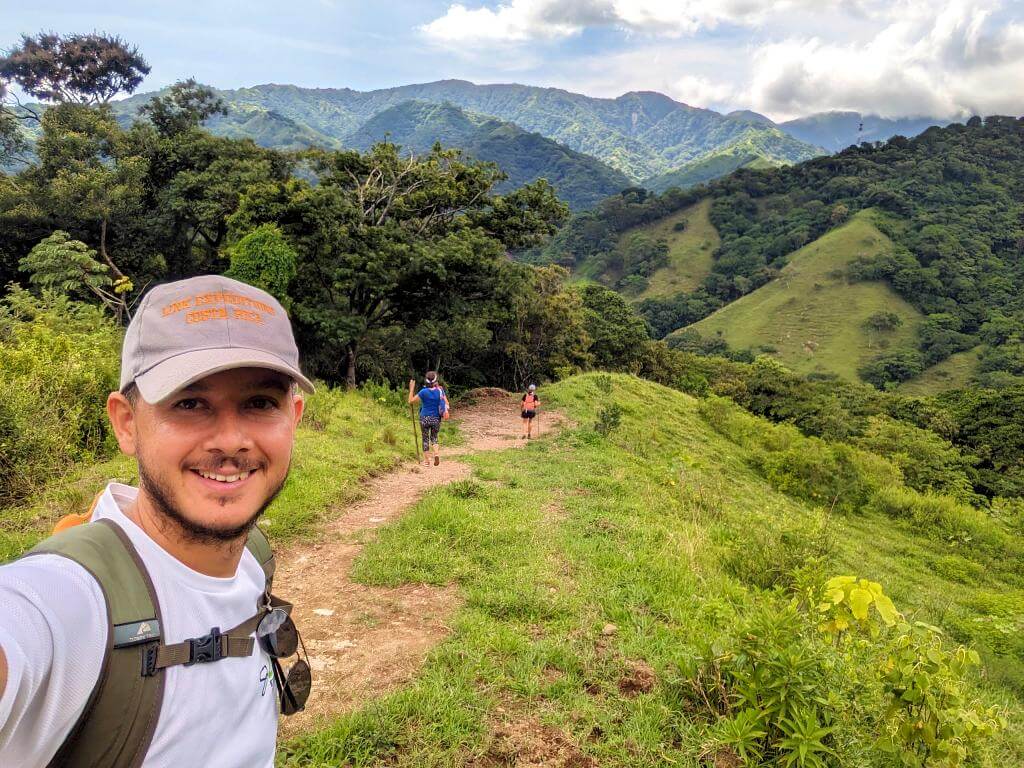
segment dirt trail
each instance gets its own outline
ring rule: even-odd
[[[453,457],[475,452],[521,446],[516,397],[499,389],[476,390],[458,409],[456,419],[467,443],[445,451],[442,427],[442,464],[428,467],[411,462],[367,482],[365,497],[342,511],[327,525],[319,541],[280,552],[274,591],[295,604],[294,615],[309,654],[315,682],[305,713],[281,721],[282,736],[291,736],[387,692],[409,680],[422,663],[428,651],[448,633],[447,622],[459,604],[458,590],[453,586],[405,585],[395,589],[364,586],[351,581],[348,573],[368,534],[403,514],[431,488],[469,477],[470,468]],[[560,429],[565,420],[557,413],[545,412],[542,426],[545,434]]]

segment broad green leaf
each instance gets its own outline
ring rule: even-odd
[[[856,577],[852,576],[838,576],[830,579],[826,584],[826,590],[840,589],[845,586],[847,586],[856,582]]]
[[[893,626],[897,621],[899,617],[899,613],[896,609],[890,598],[880,591],[874,594],[874,603],[877,610],[884,623],[888,626]]]
[[[872,601],[872,596],[870,592],[858,586],[851,590],[849,599],[851,611],[856,618],[863,621],[867,619],[868,615],[868,611]]]

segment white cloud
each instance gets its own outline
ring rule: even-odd
[[[751,108],[779,119],[830,109],[851,109],[890,116],[960,117],[969,113],[1024,114],[1024,0],[501,0],[488,6],[451,5],[444,14],[420,29],[425,38],[487,71],[505,71],[515,76],[597,95],[614,96],[628,90],[656,89],[692,105],[719,108]],[[558,43],[594,27],[622,31],[615,45],[580,54],[578,44],[559,48]]]
[[[1019,86],[1024,80],[1024,27],[1020,23],[990,24],[996,4],[952,0],[937,8],[929,3],[904,3],[901,16],[894,12],[876,35],[865,42],[839,42],[816,38],[791,38],[762,45],[752,54],[751,83],[744,96],[752,108],[786,116],[830,109],[853,109],[890,116],[958,117],[970,112],[1020,114],[1024,109],[1024,93]]]
[[[704,107],[710,107],[731,104],[736,96],[736,89],[732,84],[714,81],[702,76],[689,74],[676,79],[669,88],[669,95],[678,100],[690,105]]]
[[[662,37],[676,37],[693,34],[702,29],[715,29],[719,24],[756,25],[777,14],[811,8],[819,10],[856,5],[859,0],[506,0],[493,9],[486,6],[469,8],[461,3],[451,4],[444,15],[419,28],[428,38],[441,43],[458,43],[482,45],[495,42],[520,43],[528,41],[557,39],[576,35],[588,27],[616,27],[627,31]]]

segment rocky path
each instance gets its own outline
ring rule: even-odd
[[[406,683],[421,665],[428,651],[448,633],[448,621],[460,603],[457,588],[414,584],[395,588],[367,587],[350,580],[351,565],[374,530],[394,520],[416,503],[429,489],[469,477],[471,468],[457,459],[464,454],[521,446],[517,397],[498,389],[475,390],[455,419],[466,439],[464,446],[445,450],[442,430],[442,464],[428,467],[411,462],[367,482],[365,498],[339,511],[318,541],[280,552],[274,591],[295,604],[294,615],[309,654],[315,683],[306,711],[297,716],[282,719],[282,736],[292,736]],[[544,433],[559,430],[564,422],[560,415],[549,411],[542,416]]]

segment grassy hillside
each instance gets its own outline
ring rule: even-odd
[[[465,600],[451,622],[451,632],[410,685],[282,747],[280,766],[453,766],[457,765],[664,766],[742,765],[727,743],[733,721],[717,708],[722,696],[736,695],[729,670],[742,643],[791,642],[778,662],[790,686],[810,685],[829,730],[824,740],[837,756],[826,764],[890,767],[894,758],[875,747],[886,702],[877,678],[879,659],[866,650],[891,641],[892,629],[863,646],[842,639],[838,650],[815,628],[791,638],[789,598],[820,576],[850,574],[879,582],[902,612],[947,629],[946,648],[970,641],[983,652],[983,676],[971,672],[965,684],[966,698],[1008,715],[1008,728],[972,749],[972,764],[994,768],[1024,762],[1024,696],[1019,619],[1024,593],[1022,550],[995,521],[963,511],[979,535],[969,547],[950,542],[942,528],[866,511],[843,515],[785,493],[787,465],[765,460],[783,450],[800,452],[812,473],[817,443],[739,413],[722,400],[700,401],[669,389],[623,375],[589,374],[547,387],[544,401],[562,407],[579,427],[553,440],[534,442],[514,456],[507,451],[472,457],[473,478],[433,491],[403,519],[383,529],[356,562],[355,578],[373,585],[457,584]]]
[[[900,384],[898,388],[899,392],[910,395],[932,395],[943,391],[968,387],[972,378],[977,372],[981,350],[980,346],[963,352],[957,353],[924,371],[921,375]]]
[[[693,291],[711,270],[712,255],[719,242],[718,234],[708,217],[711,200],[704,200],[695,205],[648,225],[637,228],[656,238],[665,238],[669,245],[668,265],[658,270],[651,276],[648,287],[638,298],[645,298],[670,295],[683,291]],[[680,221],[685,228],[681,231],[675,230]]]
[[[875,225],[872,212],[866,211],[854,216],[851,221],[791,254],[779,277],[771,282],[731,303],[693,326],[703,336],[721,335],[733,348],[768,351],[798,373],[834,373],[851,380],[857,380],[857,368],[882,352],[913,348],[916,330],[922,315],[884,283],[879,281],[849,283],[841,273],[854,258],[874,256],[891,250],[892,243]],[[871,331],[864,326],[868,317],[882,311],[898,314],[902,325],[891,331]]]
[[[718,234],[709,220],[710,200],[706,199],[648,223],[630,227],[617,235],[617,244],[609,254],[599,253],[576,264],[572,272],[574,281],[593,282],[615,287],[626,274],[621,264],[627,260],[625,254],[633,237],[642,237],[651,242],[663,240],[668,247],[664,265],[651,274],[644,290],[627,292],[630,298],[638,300],[646,298],[667,296],[696,289],[711,270],[713,253],[719,242]]]
[[[511,123],[467,112],[452,104],[437,104],[420,101],[409,101],[380,112],[343,140],[346,145],[363,150],[386,138],[408,150],[419,153],[427,151],[438,141],[445,146],[461,148],[468,156],[496,163],[509,177],[497,188],[501,191],[511,190],[543,177],[554,187],[559,196],[575,209],[585,208],[629,186],[631,182],[625,175],[592,157],[570,149],[536,133],[530,133]]]

